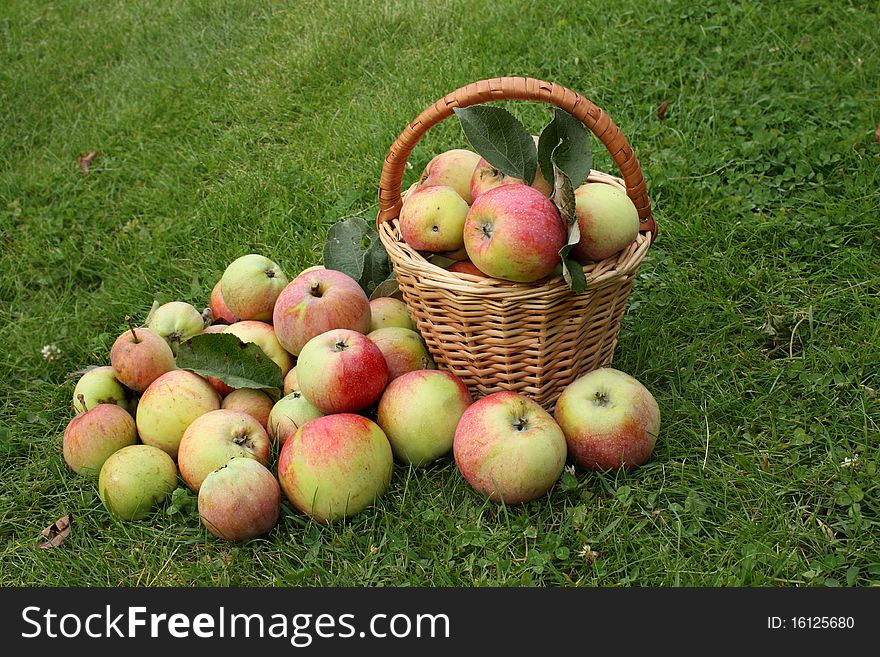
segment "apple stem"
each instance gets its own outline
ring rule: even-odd
[[[84,395],[80,393],[80,394],[77,395],[77,399],[78,399],[82,407],[84,412],[88,410],[85,399]]]
[[[310,290],[310,294],[315,297],[321,297],[320,290],[320,282],[316,280],[311,283]]]
[[[133,340],[136,345],[142,341],[138,337],[133,324],[132,320],[130,316],[126,315],[125,320],[128,325],[131,332],[133,336]]]

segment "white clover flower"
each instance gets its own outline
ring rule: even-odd
[[[564,468],[564,472],[574,476],[575,473],[575,466],[573,465],[566,465]]]
[[[41,353],[44,360],[51,361],[59,360],[62,356],[61,350],[54,344],[47,344],[41,348]]]

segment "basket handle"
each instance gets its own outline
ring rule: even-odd
[[[461,108],[496,100],[534,100],[552,104],[568,112],[583,123],[605,146],[622,175],[628,195],[636,207],[640,221],[640,232],[650,232],[652,242],[656,235],[656,223],[652,215],[644,177],[639,162],[626,138],[608,115],[600,108],[582,96],[558,84],[525,77],[502,77],[475,82],[450,93],[427,108],[409,124],[391,146],[383,164],[380,180],[377,225],[398,217],[401,205],[402,179],[409,155],[422,136],[434,125],[453,114],[453,107]]]

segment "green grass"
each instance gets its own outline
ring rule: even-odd
[[[262,2],[125,3],[31,2],[4,2],[0,23],[0,585],[512,585],[863,586],[880,584],[880,379],[880,256],[880,146],[873,138],[880,116],[879,7],[871,2],[603,2],[339,2],[301,6]],[[605,107],[628,136],[643,164],[661,230],[633,290],[614,363],[654,391],[664,421],[653,461],[633,473],[565,475],[551,495],[521,507],[497,507],[473,493],[448,459],[420,472],[397,467],[391,489],[376,508],[338,525],[320,527],[284,506],[280,524],[267,538],[229,546],[203,530],[187,494],[146,522],[121,523],[102,509],[94,482],[67,471],[59,450],[73,386],[66,373],[104,362],[127,313],[142,320],[154,299],[187,301],[202,307],[227,262],[246,252],[265,252],[292,274],[319,261],[323,235],[336,217],[374,209],[380,169],[388,146],[409,121],[436,98],[471,81],[506,74],[529,75],[562,83]],[[451,120],[434,128],[412,155],[411,181],[433,154],[464,143],[459,127]],[[68,512],[75,516],[72,534],[60,549],[39,550],[40,530]],[[543,109],[523,103],[508,105],[535,131],[544,123]],[[80,175],[75,157],[90,150],[102,151],[88,175]],[[62,357],[46,362],[40,350],[56,344]],[[595,168],[612,170],[609,157],[596,153]],[[671,102],[664,122],[655,113],[663,100]]]

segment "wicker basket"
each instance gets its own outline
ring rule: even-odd
[[[617,342],[617,334],[632,284],[656,231],[640,165],[626,139],[605,112],[581,96],[559,85],[529,78],[506,77],[472,83],[444,97],[422,112],[393,143],[384,162],[380,184],[380,206],[377,223],[380,238],[387,250],[405,303],[409,308],[438,366],[459,376],[477,398],[505,389],[530,396],[549,411],[564,388],[581,374],[611,363]],[[582,121],[607,148],[624,179],[593,171],[588,181],[608,183],[626,191],[638,210],[642,230],[634,243],[609,259],[584,266],[588,289],[582,294],[573,294],[561,276],[526,284],[450,272],[428,261],[400,238],[398,218],[402,202],[401,185],[407,159],[415,145],[430,127],[453,114],[453,107],[465,107],[489,101],[514,99],[541,101],[556,105]]]

